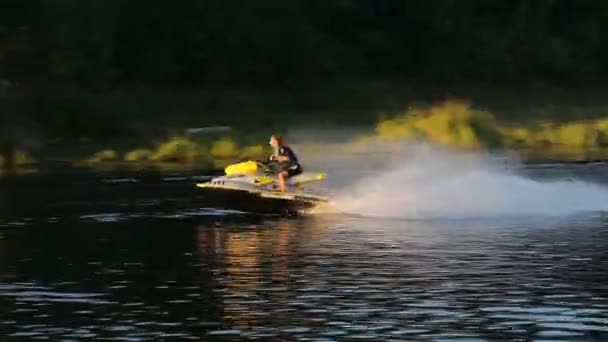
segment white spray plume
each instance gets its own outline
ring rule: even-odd
[[[330,177],[334,178],[335,194],[333,204],[322,210],[327,211],[379,217],[410,218],[457,218],[544,215],[568,215],[583,211],[599,211],[608,210],[608,189],[596,184],[579,181],[561,180],[555,181],[541,181],[528,178],[518,172],[520,164],[515,158],[478,153],[464,153],[449,149],[417,144],[388,147],[384,145],[368,146],[371,153],[355,155],[326,155],[322,166],[328,168]],[[335,177],[342,181],[336,183]]]

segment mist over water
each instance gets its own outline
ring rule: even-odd
[[[352,173],[340,175],[339,171],[330,176],[338,178],[350,178],[347,182],[343,179],[337,188],[333,203],[328,207],[319,210],[379,217],[406,218],[458,218],[545,215],[569,215],[586,211],[602,211],[608,209],[608,188],[598,184],[573,179],[544,180],[532,179],[521,173],[522,165],[513,157],[466,153],[424,145],[409,145],[396,152],[395,148],[383,151],[377,146],[369,147],[375,151],[370,155],[349,156],[345,169],[349,169],[356,164],[362,173],[354,177]],[[378,160],[385,160],[385,164],[374,169],[371,165],[379,165]],[[343,168],[339,165],[333,165],[334,172]],[[334,160],[335,164],[342,164],[339,158]]]

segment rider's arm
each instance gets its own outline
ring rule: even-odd
[[[279,157],[278,150],[275,149],[269,158],[270,161],[274,161],[277,160],[278,155]]]
[[[288,155],[284,155],[283,152],[282,148],[278,148],[273,154],[270,158],[271,161],[285,162],[289,162],[290,161],[290,157]]]
[[[268,159],[271,161],[286,162],[290,160],[290,158],[286,156],[278,155],[274,155],[274,154]]]

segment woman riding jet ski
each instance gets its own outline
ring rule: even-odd
[[[288,146],[283,138],[277,134],[273,134],[270,139],[269,144],[274,150],[274,152],[269,159],[279,163],[279,170],[277,175],[279,188],[280,192],[286,192],[287,179],[303,173],[302,168],[293,150]]]
[[[229,197],[233,194],[238,195],[251,195],[261,198],[285,201],[297,207],[308,207],[328,202],[328,197],[304,191],[304,185],[325,180],[327,174],[315,172],[304,172],[293,150],[277,135],[273,135],[268,143],[275,149],[269,162],[247,160],[225,167],[225,175],[214,177],[207,181],[195,185],[200,188],[204,188]],[[290,187],[294,191],[289,191]]]

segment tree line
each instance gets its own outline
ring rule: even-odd
[[[16,85],[70,85],[94,91],[104,91],[127,85],[144,85],[180,88],[214,86],[239,87],[300,87],[320,81],[355,77],[418,80],[442,82],[500,82],[517,84],[534,78],[558,84],[577,85],[607,81],[608,74],[608,2],[592,0],[434,0],[177,0],[2,0],[0,7],[0,88]]]

